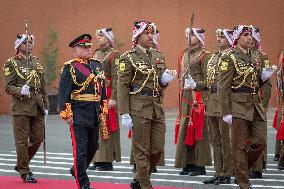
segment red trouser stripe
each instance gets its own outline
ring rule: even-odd
[[[77,165],[76,160],[76,140],[74,130],[74,125],[72,124],[71,123],[70,128],[71,135],[72,141],[73,154],[74,160],[74,173],[76,181],[76,182],[78,189],[81,189],[78,179]]]

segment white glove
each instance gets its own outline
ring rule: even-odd
[[[261,78],[263,82],[264,82],[270,78],[275,71],[274,69],[268,68],[262,68]]]
[[[161,82],[164,86],[165,85],[167,84],[174,79],[176,79],[174,78],[178,75],[177,74],[176,70],[169,71],[171,70],[167,69],[166,69],[162,75]]]
[[[47,117],[49,112],[46,108],[45,111],[45,117]]]
[[[21,94],[24,95],[30,95],[30,90],[29,92],[30,87],[29,86],[25,84],[21,89]]]
[[[184,89],[195,89],[196,88],[196,84],[192,77],[189,75],[188,76],[185,80],[184,87]]]
[[[128,130],[131,130],[132,126],[133,126],[132,119],[128,113],[124,114],[122,114],[122,125],[128,128]]]
[[[232,115],[231,114],[223,116],[223,121],[230,125],[232,124]]]

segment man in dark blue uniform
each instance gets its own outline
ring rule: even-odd
[[[92,37],[88,34],[83,34],[70,42],[69,46],[74,49],[74,53],[75,59],[65,62],[62,71],[59,87],[59,99],[60,117],[66,121],[70,125],[70,129],[72,140],[74,163],[73,167],[70,170],[71,175],[75,177],[77,183],[78,189],[91,189],[89,179],[86,171],[95,153],[98,148],[99,128],[102,130],[102,134],[107,134],[108,130],[106,129],[105,120],[108,111],[107,106],[105,84],[104,75],[99,61],[92,59],[91,42]]]

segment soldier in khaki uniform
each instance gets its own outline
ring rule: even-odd
[[[205,105],[203,103],[206,93],[197,92],[207,90],[205,82],[206,67],[206,63],[209,57],[209,53],[204,48],[205,38],[204,34],[205,30],[196,28],[192,28],[192,33],[188,27],[185,32],[187,40],[188,42],[191,35],[191,49],[189,53],[190,57],[190,63],[188,59],[188,49],[185,49],[180,56],[178,66],[179,67],[178,76],[181,90],[179,93],[179,113],[175,130],[177,138],[175,137],[176,144],[175,168],[183,168],[179,175],[186,175],[190,174],[190,176],[205,175],[206,173],[205,166],[210,166],[212,163],[209,140],[209,136],[207,124],[205,124],[204,111],[200,108]],[[202,122],[197,124],[194,126],[191,125],[191,113],[194,105],[194,109],[200,110]],[[187,68],[190,74],[189,79],[182,80],[186,74]],[[186,145],[188,137],[193,142]],[[190,128],[194,128],[192,132],[188,132]],[[197,138],[197,131],[199,131],[199,137]]]
[[[219,65],[219,71],[217,87],[217,93],[222,115],[224,121],[230,125],[231,131],[231,146],[234,170],[237,183],[241,189],[252,188],[249,181],[248,172],[262,153],[266,143],[266,116],[261,99],[258,94],[259,89],[263,83],[267,81],[273,74],[273,70],[269,68],[262,68],[262,64],[252,64],[250,49],[252,38],[251,33],[253,27],[241,25],[234,30],[234,43],[236,46],[225,52],[222,56]]]
[[[159,37],[159,30],[156,30],[156,32],[153,36],[153,47],[151,48],[157,49],[155,50],[159,51],[159,45],[158,41]],[[136,165],[134,161],[133,151],[131,147],[130,161],[130,165],[133,165],[133,171],[135,174],[136,170]],[[157,166],[164,166],[165,164],[165,158],[164,149],[163,151],[161,157],[157,164]],[[158,171],[156,165],[151,171],[152,173],[156,173]]]
[[[29,168],[29,164],[39,148],[43,140],[44,134],[44,118],[48,113],[48,102],[43,73],[43,67],[39,62],[38,58],[31,55],[31,52],[34,45],[34,37],[25,34],[21,35],[17,35],[15,45],[16,55],[7,60],[4,66],[5,87],[6,93],[12,96],[12,107],[11,111],[12,117],[14,135],[17,157],[17,164],[14,169],[19,172],[24,182],[33,183],[37,182]]]
[[[119,112],[122,116],[122,124],[132,130],[132,142],[134,157],[137,168],[134,180],[130,185],[131,188],[136,189],[153,189],[152,185],[150,181],[150,170],[156,165],[159,160],[163,150],[165,142],[165,115],[162,107],[164,90],[170,81],[174,79],[175,74],[166,68],[164,55],[156,50],[150,48],[153,42],[153,35],[156,31],[155,24],[145,21],[134,22],[132,42],[133,42],[133,49],[124,53],[120,58],[118,77],[118,94]]]
[[[111,28],[104,28],[96,31],[98,43],[100,48],[95,51],[94,55],[94,59],[99,59],[102,63],[102,68],[104,72],[106,79],[106,86],[108,101],[109,113],[107,122],[109,131],[109,138],[102,138],[102,135],[100,135],[99,142],[99,148],[96,153],[93,160],[94,165],[88,169],[95,169],[101,171],[108,171],[113,170],[112,161],[121,162],[120,132],[116,106],[117,102],[117,68],[119,61],[120,54],[114,48],[114,36]]]
[[[231,183],[232,167],[232,160],[230,144],[229,129],[228,125],[223,120],[220,111],[219,104],[217,96],[217,88],[218,70],[218,66],[219,60],[223,52],[230,48],[233,44],[233,30],[223,29],[225,30],[219,29],[216,32],[217,39],[217,43],[219,51],[213,54],[210,58],[207,64],[207,71],[206,80],[207,86],[209,90],[206,103],[206,114],[208,121],[210,140],[214,153],[214,163],[215,173],[213,177],[207,180],[203,181],[204,184],[227,184]]]
[[[267,54],[263,53],[261,50],[261,39],[258,28],[253,28],[252,33],[252,46],[250,50],[251,52],[251,57],[253,64],[261,64],[263,68],[264,67],[270,67],[269,60]],[[249,177],[253,179],[262,178],[262,173],[266,166],[267,158],[267,149],[265,148],[263,152],[263,156],[260,156],[250,173]],[[270,80],[267,80],[261,87],[259,93],[259,95],[261,98],[265,113],[268,111],[268,106],[271,95],[271,88],[272,86]],[[267,135],[267,127],[266,129],[266,137]]]

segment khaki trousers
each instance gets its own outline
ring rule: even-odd
[[[23,178],[28,174],[30,170],[29,165],[31,159],[33,158],[41,144],[43,140],[44,128],[44,117],[41,112],[39,110],[37,116],[28,116],[16,115],[12,116],[13,129],[14,133],[15,147],[16,145],[17,162],[18,170],[22,178]]]
[[[231,177],[232,173],[233,165],[231,151],[230,143],[229,130],[229,125],[224,122],[221,117],[214,117],[208,116],[207,119],[208,119],[209,133],[210,140],[214,153],[214,161],[215,175],[218,176]]]
[[[134,158],[136,165],[137,171],[135,177],[135,179],[139,181],[142,189],[153,189],[150,181],[150,171],[153,167],[157,165],[157,163],[160,159],[162,152],[164,148],[165,140],[165,131],[166,131],[164,118],[157,118],[154,112],[153,119],[148,119],[134,115],[131,116],[133,122],[132,135],[132,143]]]
[[[233,159],[233,163],[235,174],[238,184],[241,189],[247,189],[250,185],[249,179],[248,172],[252,167],[260,156],[263,155],[263,150],[266,144],[266,121],[263,120],[258,113],[256,109],[255,111],[253,121],[250,121],[237,118],[233,118],[231,129],[231,147]]]

